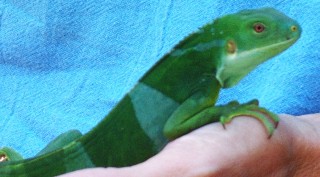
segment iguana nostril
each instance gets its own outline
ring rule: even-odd
[[[298,26],[292,25],[290,29],[291,29],[292,33],[293,32],[297,31],[298,28],[296,27]]]

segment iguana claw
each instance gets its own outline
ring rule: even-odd
[[[220,120],[220,122],[225,130],[226,126],[224,125],[232,121],[235,117],[240,116],[248,116],[253,117],[261,121],[266,128],[268,133],[268,138],[272,138],[271,137],[274,131],[277,127],[279,122],[279,117],[275,114],[265,109],[266,108],[259,107],[259,103],[258,100],[253,100],[243,104],[235,104],[235,102],[231,102],[227,104],[228,109],[225,113],[221,115]]]

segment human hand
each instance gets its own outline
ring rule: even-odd
[[[228,177],[232,176],[243,177],[281,177],[285,176],[296,177],[313,177],[320,176],[320,114],[299,116],[280,115],[281,120],[278,127],[271,138],[269,140],[264,126],[254,118],[247,117],[235,118],[230,124],[226,125],[225,131],[219,123],[209,124],[175,140],[168,144],[160,153],[146,161],[131,167],[117,168],[96,168],[81,170],[64,175],[62,177],[70,177],[93,176],[98,177],[102,176],[107,177],[151,177],[177,176],[192,177],[200,176],[221,177]]]

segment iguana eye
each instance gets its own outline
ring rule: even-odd
[[[264,31],[265,29],[265,28],[264,24],[260,23],[256,23],[256,25],[255,23],[253,27],[255,31],[255,32],[260,33]]]

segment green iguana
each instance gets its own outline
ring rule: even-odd
[[[72,131],[62,134],[37,155],[29,159],[23,159],[20,155],[10,148],[3,148],[0,152],[0,177],[38,177],[53,176],[85,168],[96,167],[120,167],[132,165],[142,162],[158,153],[168,142],[209,123],[220,121],[223,126],[237,116],[242,115],[251,116],[261,121],[265,125],[269,138],[275,129],[279,120],[276,115],[258,106],[258,102],[254,100],[242,105],[235,101],[223,106],[214,106],[221,88],[232,87],[258,65],[283,51],[292,45],[300,37],[301,29],[297,22],[270,7],[256,10],[244,10],[237,13],[224,16],[204,26],[184,39],[149,70],[139,81],[136,85],[97,126],[83,136],[77,131]]]

